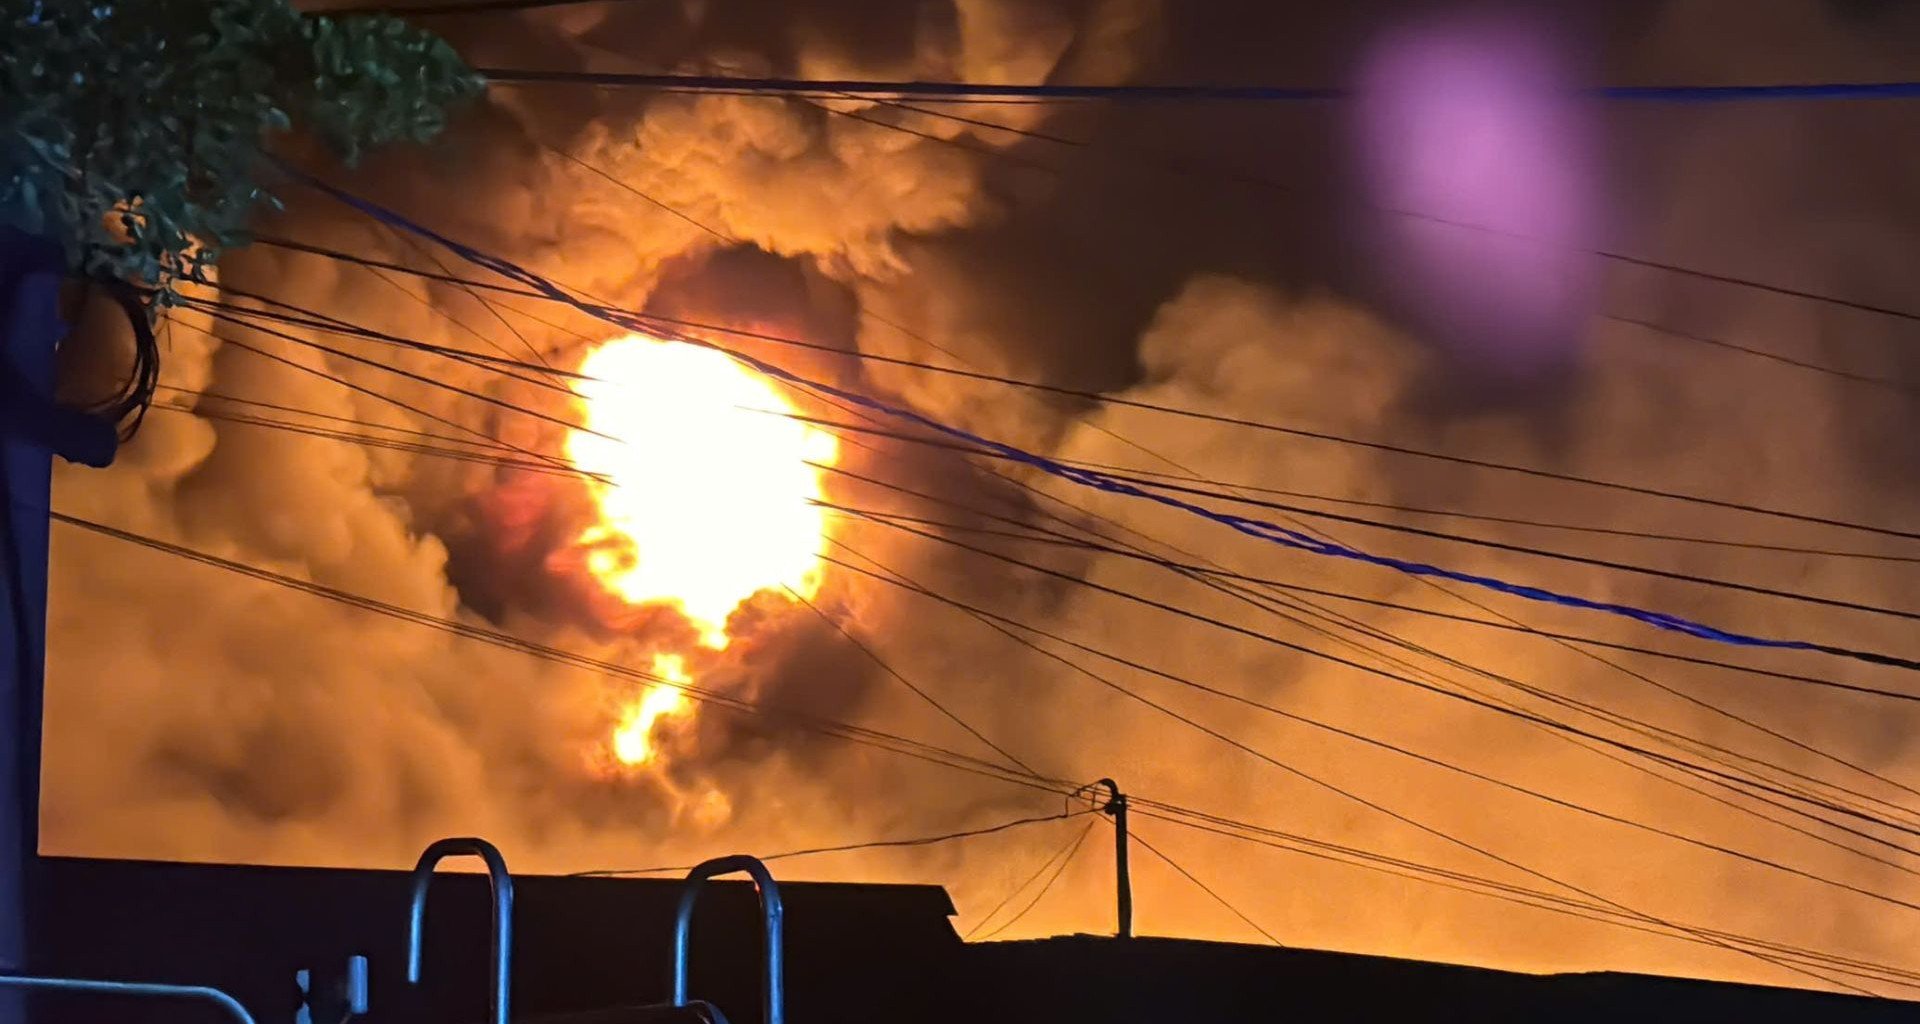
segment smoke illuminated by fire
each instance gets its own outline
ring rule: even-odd
[[[565,450],[575,466],[600,478],[587,481],[599,518],[578,537],[590,576],[605,590],[627,604],[672,606],[697,630],[700,645],[718,651],[728,646],[727,621],[734,610],[762,591],[811,598],[819,591],[826,524],[821,466],[836,463],[839,451],[834,436],[792,417],[797,410],[768,379],[716,350],[628,334],[605,343],[586,356],[577,385],[585,424],[569,434]],[[611,743],[615,759],[628,766],[650,763],[657,755],[652,732],[661,718],[686,713],[689,700],[676,685],[650,686],[623,709]],[[682,655],[657,654],[653,671],[680,684],[692,683]]]

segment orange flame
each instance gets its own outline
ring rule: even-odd
[[[612,737],[612,751],[617,761],[623,765],[636,766],[652,762],[657,752],[652,730],[662,718],[681,714],[689,708],[689,700],[677,684],[690,684],[692,680],[686,673],[683,658],[679,655],[655,654],[653,666],[655,674],[671,681],[649,687],[623,710]]]
[[[581,399],[584,427],[570,431],[565,448],[574,466],[599,478],[587,481],[599,518],[579,535],[588,572],[604,590],[631,606],[664,605],[676,609],[696,631],[700,646],[719,651],[728,645],[727,621],[736,609],[762,591],[812,598],[819,592],[827,522],[821,466],[838,462],[835,436],[792,417],[797,410],[769,379],[714,349],[626,334],[589,352],[574,389]],[[661,719],[689,711],[687,696],[676,686],[656,685],[625,706],[613,734],[612,753],[622,765],[645,765],[658,755],[652,732]],[[683,656],[655,655],[657,674],[690,685]]]

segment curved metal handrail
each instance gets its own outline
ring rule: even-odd
[[[25,975],[0,975],[0,987],[84,992],[100,994],[143,997],[194,999],[214,1003],[240,1024],[256,1024],[255,1019],[238,1000],[224,991],[214,987],[149,983],[142,983]]]
[[[688,960],[693,909],[704,882],[713,876],[744,871],[754,881],[764,917],[766,958],[763,988],[763,1018],[766,1024],[784,1024],[784,963],[782,929],[783,907],[777,884],[762,861],[749,855],[734,855],[709,860],[694,867],[687,876],[677,907],[674,940],[672,989],[674,1006],[688,1006]]]
[[[407,979],[409,984],[417,985],[421,978],[426,898],[437,863],[448,856],[471,855],[484,861],[489,875],[494,911],[490,950],[494,966],[494,986],[489,998],[490,1018],[494,1024],[509,1024],[513,889],[512,879],[498,848],[481,838],[464,837],[442,839],[430,845],[421,855],[413,871],[409,921]]]

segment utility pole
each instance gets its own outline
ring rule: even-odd
[[[1114,819],[1117,910],[1117,937],[1130,939],[1133,934],[1133,914],[1130,875],[1127,800],[1115,781],[1109,778],[1102,778],[1093,785],[1105,787],[1109,792],[1109,799],[1100,810]]]
[[[25,436],[36,425],[13,422],[23,405],[21,395],[52,395],[54,344],[64,331],[58,322],[57,299],[62,264],[57,248],[41,253],[16,233],[0,235],[0,406],[0,490],[0,602],[0,971],[20,973],[31,969],[29,937],[37,859],[45,613],[51,456],[47,448]],[[0,993],[0,1021],[16,1024],[26,1017],[20,992],[11,989]]]

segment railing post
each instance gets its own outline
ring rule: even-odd
[[[688,1006],[690,935],[694,905],[705,881],[714,876],[738,871],[748,874],[754,881],[763,912],[766,956],[763,986],[763,1019],[766,1024],[784,1024],[784,972],[783,905],[777,884],[761,860],[747,855],[734,855],[706,861],[692,869],[687,876],[677,907],[673,948],[672,1001],[675,1006]]]
[[[489,998],[491,1024],[509,1024],[513,894],[512,878],[498,849],[486,840],[475,838],[448,838],[432,843],[422,854],[413,871],[409,912],[407,980],[412,986],[419,983],[422,971],[426,898],[436,865],[446,856],[469,855],[483,859],[488,871],[494,908],[490,947],[494,976]]]

